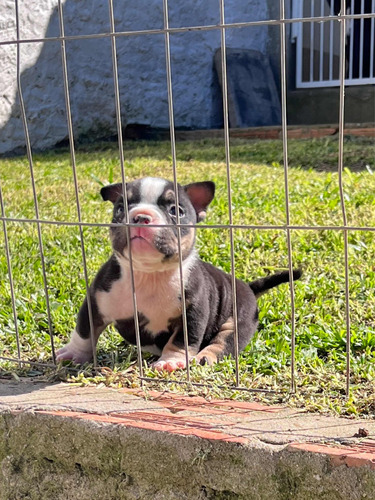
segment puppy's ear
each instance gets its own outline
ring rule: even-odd
[[[203,221],[206,215],[206,210],[208,206],[214,198],[215,190],[215,186],[214,182],[208,181],[193,183],[183,186],[183,187],[189,198],[197,214],[197,218],[198,222]]]
[[[119,196],[123,195],[122,183],[118,183],[116,184],[112,184],[101,188],[100,193],[104,201],[110,201],[113,203],[115,203]]]

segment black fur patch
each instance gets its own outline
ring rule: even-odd
[[[77,332],[81,337],[86,339],[90,337],[90,329],[89,312],[88,307],[87,298],[85,298],[78,315],[76,328]],[[93,324],[94,330],[103,326],[104,324],[103,319],[98,309],[97,303],[94,296],[92,294],[90,297],[90,303],[91,307]]]
[[[254,314],[254,322],[257,322],[259,318],[259,314],[258,309],[257,307]]]
[[[167,330],[161,331],[156,335],[147,330],[147,325],[150,321],[142,314],[138,312],[138,317],[140,337],[140,341],[142,346],[156,345],[161,351],[172,335],[178,328],[181,323],[181,318],[171,319],[169,322]],[[115,322],[115,327],[126,341],[136,346],[136,332],[134,318],[128,318],[130,319],[119,320]]]
[[[114,282],[121,278],[121,269],[120,265],[118,261],[113,254],[110,259],[101,267],[98,273],[95,278],[93,286],[94,290],[96,290],[108,292],[111,288]]]

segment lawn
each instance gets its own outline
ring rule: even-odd
[[[177,383],[186,379],[182,372],[173,375],[174,384],[166,384],[167,376],[145,368],[145,373],[160,387],[219,396],[289,402],[310,409],[347,414],[375,415],[375,294],[375,233],[370,231],[349,231],[351,351],[351,397],[345,399],[345,359],[346,345],[344,240],[342,231],[330,229],[312,230],[295,229],[291,231],[294,265],[303,267],[303,279],[295,284],[297,395],[290,395],[291,329],[290,287],[284,285],[259,298],[260,324],[258,332],[239,359],[241,387],[275,390],[277,394],[252,394],[222,388],[234,383],[234,361],[228,358],[214,367],[191,367],[191,380],[211,385],[210,390]],[[265,226],[286,224],[282,145],[280,141],[247,141],[231,140],[231,166],[233,223]],[[290,223],[295,226],[341,226],[342,218],[337,170],[338,138],[289,141],[289,183]],[[51,364],[51,346],[36,223],[7,222],[7,227],[12,265],[22,360]],[[75,226],[41,224],[51,313],[51,322],[56,348],[67,342],[85,292],[85,283],[79,231]],[[346,137],[344,145],[344,193],[348,225],[355,227],[375,226],[375,174],[374,139]],[[83,222],[110,222],[111,205],[100,201],[100,185],[121,180],[117,143],[98,143],[79,147],[76,154],[80,204]],[[40,219],[52,221],[78,221],[69,150],[61,148],[33,157]],[[179,183],[210,179],[217,184],[217,194],[208,213],[206,224],[229,223],[228,212],[224,141],[206,140],[177,143],[177,170]],[[237,277],[248,281],[288,266],[286,233],[281,229],[236,229],[234,248]],[[99,340],[98,353],[99,365],[106,368],[94,378],[89,366],[74,376],[74,383],[101,382],[108,384],[137,386],[138,382],[134,348],[125,346],[116,332],[110,328]],[[13,218],[34,218],[35,214],[28,162],[25,156],[0,160],[0,176],[6,216]],[[166,142],[125,142],[126,175],[129,180],[148,175],[172,178],[170,145]],[[0,357],[17,357],[17,349],[3,231],[0,235]],[[201,258],[230,271],[229,231],[225,229],[203,228],[198,230],[198,246]],[[85,227],[83,231],[88,273],[90,280],[111,253],[107,227]],[[14,362],[0,361],[0,376],[47,376],[41,367],[23,365],[22,369]]]

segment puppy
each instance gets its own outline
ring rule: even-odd
[[[126,192],[130,223],[129,236],[139,323],[141,348],[160,357],[153,365],[158,370],[172,371],[186,366],[184,343],[177,229],[176,224],[178,210],[181,225],[181,249],[188,335],[188,357],[201,364],[212,364],[229,354],[234,355],[235,350],[232,287],[231,276],[198,258],[194,247],[196,231],[193,225],[205,218],[207,208],[214,197],[215,185],[211,181],[193,183],[183,186],[178,185],[178,206],[176,200],[173,183],[164,179],[147,177],[126,184]],[[136,339],[127,229],[124,224],[125,214],[122,183],[101,188],[102,199],[111,201],[114,205],[112,222],[120,225],[109,228],[114,253],[98,272],[90,288],[94,344],[107,325],[113,323],[119,332],[128,343],[136,344]],[[236,279],[239,350],[245,348],[256,331],[258,322],[257,297],[269,289],[289,280],[289,271],[284,271],[248,284]],[[79,312],[75,329],[68,344],[57,352],[57,361],[68,360],[81,364],[92,360],[92,342],[90,335],[88,304],[86,298]],[[298,269],[293,272],[294,281],[302,275]]]

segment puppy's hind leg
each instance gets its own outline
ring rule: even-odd
[[[205,365],[206,364],[211,365],[215,364],[218,360],[222,359],[225,355],[232,354],[234,350],[234,322],[233,317],[230,317],[222,326],[218,333],[214,336],[209,344],[200,351],[197,355],[192,358],[196,360],[197,364]]]

